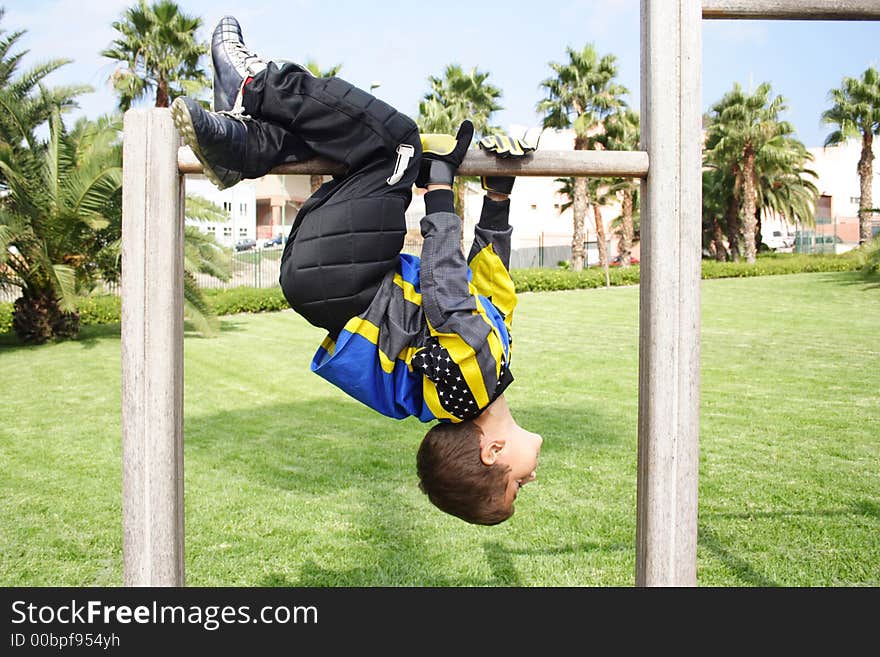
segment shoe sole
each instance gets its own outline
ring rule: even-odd
[[[216,186],[221,190],[228,188],[229,185],[224,184],[213,170],[202,152],[199,146],[191,116],[188,108],[184,102],[180,99],[175,99],[171,107],[172,118],[179,132],[186,143],[192,150],[196,157],[202,165],[204,175]]]

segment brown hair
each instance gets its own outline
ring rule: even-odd
[[[495,525],[509,518],[514,512],[513,504],[505,501],[509,467],[498,464],[487,465],[482,462],[480,454],[481,430],[472,420],[459,423],[438,423],[427,432],[420,446],[417,456],[417,470],[420,481],[419,487],[438,508],[469,523],[485,525]]]

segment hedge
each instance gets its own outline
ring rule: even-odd
[[[759,257],[755,265],[704,260],[702,264],[702,278],[707,279],[775,275],[801,273],[857,271],[863,266],[864,257],[854,252],[840,255],[769,254]],[[518,292],[531,292],[597,288],[606,286],[605,270],[601,268],[593,267],[580,272],[557,269],[523,269],[510,272]],[[203,292],[209,304],[217,315],[277,311],[289,308],[280,288],[260,288],[238,287],[227,289],[204,289]],[[115,323],[120,321],[120,298],[115,296],[81,297],[77,303],[82,325]],[[639,284],[639,266],[627,268],[614,267],[609,269],[610,284],[614,286]],[[0,333],[12,331],[12,303],[0,303]]]

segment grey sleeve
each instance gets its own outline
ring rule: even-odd
[[[468,266],[460,247],[462,221],[453,213],[438,212],[425,216],[421,222],[421,232],[424,238],[422,250],[420,282],[423,306],[427,319],[436,331],[443,333],[456,333],[476,350],[485,342],[491,327],[476,314],[477,309],[475,297],[470,294],[468,286]]]

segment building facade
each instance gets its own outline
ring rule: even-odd
[[[292,176],[268,175],[258,180],[242,182],[230,189],[219,191],[202,176],[189,176],[187,191],[208,199],[227,211],[230,221],[223,223],[189,222],[214,235],[221,244],[231,247],[241,239],[255,239],[258,245],[276,236],[285,241],[298,211],[311,193],[311,177],[306,175]],[[816,226],[791,225],[773,216],[764,217],[761,232],[769,246],[777,249],[779,244],[790,244],[798,239],[835,245],[822,250],[845,251],[858,245],[859,181],[857,167],[861,145],[859,140],[853,140],[842,145],[828,148],[818,147],[808,149],[815,159],[810,166],[817,174],[820,197],[816,214]],[[510,224],[514,227],[512,267],[556,267],[559,262],[570,259],[574,215],[570,207],[563,209],[570,200],[560,190],[563,184],[554,178],[523,176],[518,179],[511,198]],[[598,213],[588,207],[585,225],[588,266],[598,264],[596,216],[603,222],[609,258],[618,256],[618,236],[614,234],[612,224],[620,215],[620,204],[616,202],[600,206]],[[419,223],[424,214],[423,191],[414,188],[413,199],[406,213],[407,233],[404,251],[417,254],[421,247]],[[468,250],[481,207],[483,192],[478,181],[471,180],[466,185],[463,248]],[[574,130],[547,130],[541,132],[538,148],[548,150],[573,150]],[[874,195],[880,197],[880,170],[874,174]],[[512,125],[508,134],[525,134],[527,127]],[[639,258],[639,246],[636,242],[632,256]],[[875,222],[875,232],[880,231],[880,222]]]
[[[243,181],[232,187],[224,190],[218,190],[204,175],[191,175],[187,177],[186,188],[187,195],[199,196],[213,203],[224,210],[228,218],[226,222],[208,222],[187,218],[186,223],[197,227],[203,232],[214,236],[221,245],[231,247],[242,240],[257,240],[256,220],[257,198],[255,181]]]

